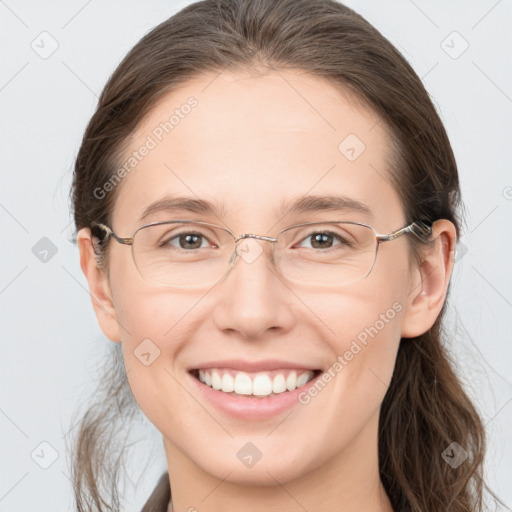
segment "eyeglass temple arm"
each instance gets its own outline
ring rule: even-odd
[[[104,243],[111,237],[112,237],[118,242],[122,244],[131,245],[133,242],[133,238],[125,238],[117,236],[107,225],[100,223],[94,222],[91,227],[98,227],[105,232],[105,238],[99,241],[101,246]]]
[[[399,237],[406,233],[413,232],[419,237],[428,236],[432,233],[432,225],[429,225],[423,222],[413,222],[413,223],[388,234],[377,234],[376,238],[379,242],[390,241]],[[120,237],[113,232],[111,228],[104,224],[94,222],[91,227],[98,227],[104,231],[106,236],[99,244],[102,244],[112,237],[119,243],[129,245],[133,244],[133,237]],[[235,242],[245,238],[255,238],[275,242],[275,238],[265,236],[250,234],[243,234],[238,237],[235,237]]]
[[[399,229],[391,233],[387,234],[378,234],[377,239],[379,242],[390,241],[395,239],[407,233],[412,233],[416,234],[419,238],[431,236],[432,232],[432,225],[429,225],[423,222],[419,221],[420,222],[414,222],[409,225]]]

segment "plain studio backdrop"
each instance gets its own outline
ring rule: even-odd
[[[86,281],[80,269],[78,249],[69,241],[73,233],[68,197],[74,160],[84,131],[105,82],[124,55],[145,33],[186,5],[189,1],[90,1],[46,2],[4,0],[0,2],[0,85],[1,167],[0,210],[2,259],[0,281],[0,304],[2,316],[0,430],[1,453],[0,512],[18,512],[30,510],[73,510],[65,441],[73,429],[71,414],[94,388],[97,370],[111,342],[102,335],[93,312]],[[446,126],[457,159],[468,224],[458,249],[447,326],[449,346],[457,362],[457,369],[483,415],[490,441],[486,467],[489,483],[510,508],[512,504],[512,363],[512,282],[511,259],[512,181],[510,148],[512,140],[512,4],[511,0],[453,1],[397,0],[384,2],[351,0],[345,3],[360,13],[399,49],[424,82]],[[158,431],[147,420],[135,423],[133,435],[142,441],[127,464],[126,511],[138,511],[166,466]]]

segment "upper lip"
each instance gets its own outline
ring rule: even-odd
[[[207,362],[201,363],[191,368],[190,371],[202,369],[221,368],[226,368],[243,371],[250,372],[266,371],[282,369],[304,369],[314,371],[320,368],[297,362],[293,362],[274,359],[271,359],[259,361],[246,361],[238,359],[226,359],[224,360],[209,361]]]

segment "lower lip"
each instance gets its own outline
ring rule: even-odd
[[[212,388],[201,382],[192,373],[186,372],[198,388],[199,392],[210,402],[216,407],[226,413],[237,418],[247,420],[262,420],[273,417],[296,405],[300,405],[298,398],[299,394],[305,391],[311,386],[315,384],[316,380],[320,377],[321,372],[306,384],[292,391],[287,391],[270,397],[262,398],[251,398],[244,396],[232,395]]]

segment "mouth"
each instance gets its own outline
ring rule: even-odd
[[[188,373],[203,385],[221,393],[225,395],[231,395],[248,398],[257,398],[262,399],[274,397],[292,392],[305,386],[324,371],[320,369],[313,370],[307,369],[284,369],[256,372],[248,372],[226,368],[210,368],[206,369],[190,369]]]

